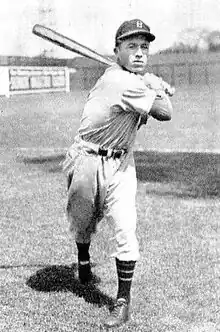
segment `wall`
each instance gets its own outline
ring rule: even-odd
[[[177,54],[159,54],[151,55],[149,61],[149,71],[163,77],[163,79],[177,87],[181,86],[196,85],[205,85],[220,84],[220,52],[214,52],[212,53],[196,53],[189,54],[185,53]],[[91,88],[106,69],[106,66],[89,59],[82,57],[77,57],[70,59],[58,59],[39,57],[32,58],[11,56],[0,56],[0,65],[4,65],[13,66],[17,65],[38,66],[67,66],[70,68],[76,68],[76,72],[70,74],[70,90],[78,89],[87,90]]]

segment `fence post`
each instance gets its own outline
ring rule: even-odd
[[[170,65],[171,69],[171,83],[174,87],[175,85],[175,64],[174,63]]]
[[[188,67],[188,81],[190,86],[192,83],[192,67],[191,69],[192,66],[189,62]]]
[[[209,76],[208,65],[206,62],[205,67],[205,81],[206,85],[209,85]]]

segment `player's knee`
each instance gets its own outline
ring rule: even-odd
[[[128,229],[130,230],[118,232],[116,235],[117,247],[117,258],[121,260],[138,260],[139,258],[139,247],[138,242],[135,231],[134,229]]]

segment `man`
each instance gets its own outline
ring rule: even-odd
[[[164,90],[165,83],[153,74],[146,73],[147,62],[150,44],[155,38],[146,24],[139,19],[123,22],[116,34],[114,51],[118,62],[106,70],[89,94],[83,113],[79,130],[74,143],[69,149],[63,166],[68,175],[68,196],[67,213],[72,229],[75,233],[75,238],[78,251],[78,269],[80,281],[85,284],[92,279],[89,250],[92,234],[95,233],[97,223],[105,216],[108,222],[113,224],[115,232],[116,246],[115,258],[118,280],[118,289],[116,302],[113,310],[104,323],[106,327],[118,326],[127,321],[129,317],[130,297],[131,285],[136,262],[139,258],[139,252],[136,234],[136,215],[135,200],[137,181],[132,150],[137,132],[141,125],[147,122],[148,117],[152,116],[158,120],[170,120],[172,108],[170,101]]]

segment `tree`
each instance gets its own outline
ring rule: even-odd
[[[216,51],[220,51],[220,31],[213,31],[209,34],[208,38],[209,48],[209,50],[214,52]]]
[[[208,40],[209,30],[208,30],[204,28],[188,28],[186,29],[185,29],[179,33],[178,38],[177,45],[180,44],[188,49],[190,49],[195,52],[202,50],[208,50],[209,46],[208,45]]]
[[[220,31],[211,31],[207,29],[203,28],[188,28],[183,30],[178,34],[178,36],[177,41],[170,47],[160,52],[161,53],[193,53],[205,51],[219,51],[220,49]]]

